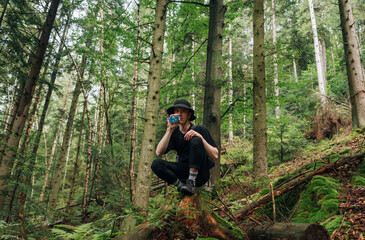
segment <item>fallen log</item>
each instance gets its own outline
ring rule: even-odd
[[[247,232],[250,240],[259,240],[263,239],[268,240],[288,240],[286,239],[295,240],[329,240],[330,238],[328,231],[322,226],[318,224],[302,223],[273,223],[275,224],[268,223],[256,226]]]
[[[275,198],[281,195],[302,184],[310,181],[314,176],[324,174],[332,171],[343,165],[356,161],[364,159],[365,153],[363,152],[358,154],[344,157],[335,162],[325,165],[315,170],[306,172],[305,174],[299,174],[297,178],[292,179],[284,184],[273,190],[274,196]],[[270,202],[271,202],[272,198],[272,194],[268,193],[257,200],[250,203],[233,214],[235,218],[239,220]]]

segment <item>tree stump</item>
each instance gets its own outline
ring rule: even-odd
[[[138,226],[133,230],[120,237],[114,238],[121,240],[140,240],[145,239],[151,240],[155,239],[162,240],[179,240],[196,239],[197,237],[214,238],[222,240],[234,240],[243,239],[243,232],[239,229],[233,227],[227,222],[219,218],[209,211],[206,207],[202,199],[198,195],[184,196],[175,210],[171,206],[167,206],[153,216],[154,222],[153,224],[146,222]]]
[[[302,223],[274,223],[272,224],[268,223],[261,226],[259,225],[251,229],[248,233],[250,240],[278,240],[282,239],[289,240],[330,240],[329,234],[326,229],[322,226],[318,224]]]

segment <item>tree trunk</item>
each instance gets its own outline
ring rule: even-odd
[[[362,65],[360,56],[359,51],[359,47],[355,30],[355,25],[352,13],[352,10],[350,0],[339,0],[339,7],[341,22],[343,40],[345,52],[347,72],[350,95],[351,104],[352,108],[352,124],[354,128],[361,127],[365,127],[365,94],[364,79],[364,75],[362,71]]]
[[[231,105],[233,101],[233,73],[232,54],[232,38],[229,38],[229,65],[228,63],[229,69],[229,80],[228,99],[229,105]],[[229,113],[229,125],[228,129],[229,133],[229,137],[228,140],[230,144],[232,144],[234,139],[233,128],[233,117],[232,113]],[[229,24],[229,31],[231,31],[231,24]]]
[[[50,8],[48,12],[41,36],[39,40],[35,55],[29,75],[28,79],[25,85],[24,90],[17,108],[16,115],[12,117],[14,120],[10,131],[10,135],[7,141],[7,148],[4,153],[3,158],[1,162],[0,169],[0,174],[1,178],[0,183],[0,190],[6,190],[7,180],[9,176],[13,162],[13,158],[16,154],[17,149],[19,144],[19,139],[23,131],[28,114],[30,106],[32,101],[34,90],[36,86],[38,81],[39,75],[43,62],[46,50],[48,45],[49,39],[53,26],[60,0],[52,0]],[[7,194],[3,194],[0,199],[0,208],[2,208],[4,196]]]
[[[138,63],[137,59],[139,55],[139,50],[140,46],[139,42],[140,28],[140,17],[141,19],[140,10],[140,5],[138,2],[137,7],[137,29],[135,57],[136,59],[134,62],[134,74],[132,84],[132,102],[131,125],[131,134],[130,157],[129,171],[130,189],[130,198],[131,202],[133,202],[135,197],[135,159],[136,137],[136,120],[137,98],[137,94],[138,72]]]
[[[277,107],[276,105],[275,110],[275,116],[278,120],[279,119],[280,109],[279,95],[278,69],[277,58],[277,54],[276,52],[278,48],[277,49],[276,43],[277,45],[276,28],[276,19],[275,4],[275,0],[273,0],[271,1],[272,5],[272,18],[273,38],[274,52],[273,56],[274,74],[274,88],[276,100]]]
[[[27,147],[30,139],[31,130],[34,123],[34,120],[39,101],[40,101],[40,96],[43,89],[42,84],[38,88],[33,104],[32,109],[30,112],[30,116],[23,141],[20,148],[18,160],[14,169],[14,180],[16,183],[15,187],[14,187],[11,199],[8,204],[8,208],[10,214],[11,208],[12,210],[14,198],[17,193],[17,198],[19,201],[19,209],[15,210],[17,214],[21,213],[21,217],[23,212],[22,209],[24,205],[27,194],[23,191],[16,193],[20,182],[24,183],[27,187],[30,182],[26,182],[27,179],[30,179],[32,171],[24,174],[22,171],[22,166],[27,165],[31,169],[29,165],[30,163],[26,160],[31,158],[32,160],[33,156],[27,157],[26,154]]]
[[[286,239],[295,240],[312,239],[323,240],[330,239],[328,231],[322,226],[318,224],[304,223],[266,223],[268,224],[259,225],[249,230],[248,236],[252,239],[278,240],[288,240]]]
[[[66,157],[66,161],[65,164],[63,177],[61,191],[65,190],[64,189],[65,184],[67,175],[67,168],[68,168],[70,152],[72,144],[72,133],[71,133],[68,149]]]
[[[294,55],[293,56],[293,69],[295,82],[298,83],[298,75],[297,71],[296,62]]]
[[[330,41],[329,39],[330,46],[331,58],[333,66],[333,74],[336,75],[336,66],[334,53],[331,39],[331,35],[330,37]]]
[[[324,37],[325,36],[321,36],[320,45],[320,50],[322,65],[323,79],[326,79],[327,71],[327,64],[326,43]]]
[[[87,117],[89,134],[88,135],[88,140],[87,157],[86,170],[85,177],[85,181],[83,197],[82,210],[83,219],[85,220],[87,212],[86,213],[87,207],[87,201],[88,189],[90,180],[91,164],[91,158],[92,152],[91,148],[92,140],[92,129],[90,116],[88,111],[87,102],[87,98],[85,93],[84,92],[85,109]]]
[[[82,114],[80,126],[79,131],[78,141],[77,148],[74,165],[72,175],[70,181],[70,188],[67,202],[66,207],[66,213],[69,214],[70,210],[71,203],[74,190],[76,175],[78,174],[79,164],[79,159],[81,146],[82,138],[82,134],[84,123],[84,118],[86,109],[85,102],[84,105],[83,112]]]
[[[326,80],[324,77],[323,69],[323,65],[320,51],[320,47],[318,38],[317,29],[313,4],[312,0],[308,0],[312,26],[313,35],[314,43],[315,54],[317,71],[318,82],[320,98],[323,106],[325,106],[327,101],[326,96]]]
[[[265,67],[264,44],[264,0],[254,0],[253,27],[254,36],[253,63],[253,118],[253,159],[254,157],[253,176],[256,179],[263,176],[267,176],[268,172],[267,147],[266,111],[266,106]]]
[[[68,115],[68,119],[63,137],[63,141],[60,150],[60,155],[59,155],[54,175],[51,182],[51,192],[49,198],[49,204],[48,204],[51,209],[55,209],[57,202],[58,194],[61,184],[62,175],[65,165],[66,157],[68,150],[70,138],[73,128],[73,124],[77,106],[78,102],[78,98],[80,94],[81,84],[77,79],[70,108]]]
[[[158,113],[160,94],[160,86],[162,66],[162,60],[164,40],[166,17],[168,0],[156,0],[156,10],[154,24],[154,30],[152,40],[152,46],[150,60],[150,67],[148,77],[148,84],[145,113],[144,132],[142,138],[142,143],[141,158],[138,165],[138,172],[136,184],[136,192],[134,204],[139,209],[144,210],[148,210],[148,203],[151,171],[150,167],[154,156],[157,127]]]
[[[221,86],[223,79],[223,73],[222,46],[224,15],[227,7],[223,5],[223,0],[210,0],[209,29],[207,51],[206,74],[205,83],[204,106],[204,114],[203,123],[210,131],[213,138],[217,145],[219,152],[221,148],[221,95]],[[220,157],[219,157],[215,164],[215,167],[211,169],[211,182],[213,186],[220,178]]]
[[[42,189],[40,195],[40,200],[42,203],[45,193],[48,182],[48,179],[50,174],[53,161],[55,154],[58,141],[58,139],[63,123],[64,114],[66,110],[66,106],[68,99],[69,93],[69,89],[71,84],[69,84],[67,90],[66,95],[65,93],[64,101],[60,117],[58,122],[57,129],[55,134],[54,143],[53,141],[50,157],[48,161],[46,159],[45,164],[46,168],[45,177],[43,182]]]
[[[100,174],[100,170],[102,166],[102,160],[101,155],[103,142],[104,124],[104,74],[105,71],[104,68],[102,60],[99,64],[100,64],[100,85],[98,101],[98,110],[97,133],[97,154],[95,164],[95,169],[94,173],[95,181],[95,197],[97,202],[99,202],[100,194],[99,190],[100,178],[101,178]],[[100,49],[101,57],[105,56],[104,55],[104,27],[102,24],[101,28],[102,34],[101,33],[100,44]],[[100,21],[103,22],[104,16],[104,14],[103,9],[100,9]]]
[[[97,154],[95,164],[94,179],[95,177],[95,197],[98,203],[99,201],[100,196],[99,189],[99,185],[101,176],[100,175],[100,170],[102,166],[102,157],[101,159],[102,148],[103,140],[102,142],[103,136],[103,132],[104,120],[103,115],[104,117],[103,96],[103,92],[104,92],[103,88],[103,84],[101,82],[100,86],[98,100],[98,109],[97,130]],[[103,81],[103,75],[100,80]]]

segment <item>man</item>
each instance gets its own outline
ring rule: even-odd
[[[151,167],[154,173],[160,178],[164,180],[169,184],[174,184],[181,193],[188,194],[194,194],[196,191],[196,187],[200,187],[208,181],[210,176],[209,169],[214,166],[214,161],[218,159],[218,149],[209,131],[205,126],[194,125],[190,122],[196,118],[190,103],[184,99],[180,99],[175,101],[174,105],[167,109],[167,113],[169,117],[178,115],[179,119],[177,123],[171,123],[167,118],[167,127],[166,132],[158,144],[156,150],[156,155],[160,156],[174,149],[177,153],[177,162],[168,162],[161,159],[154,160]]]

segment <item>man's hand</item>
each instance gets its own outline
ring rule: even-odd
[[[174,123],[170,123],[169,119],[167,117],[167,121],[166,119],[167,123],[168,129],[173,130],[179,125],[179,122]],[[180,116],[177,114],[172,114],[169,116]]]
[[[188,141],[189,141],[195,136],[199,137],[199,138],[203,139],[202,135],[197,132],[193,130],[190,130],[185,134],[184,139]]]

